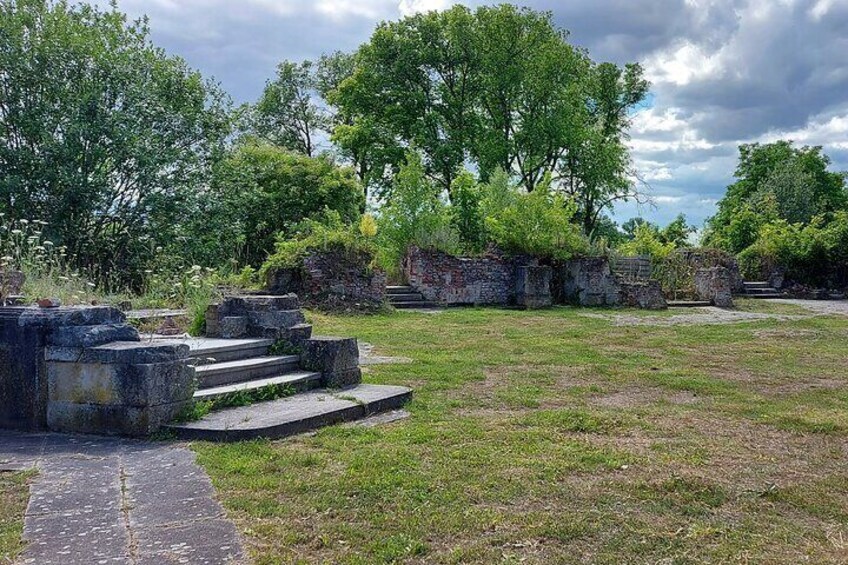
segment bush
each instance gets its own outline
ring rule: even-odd
[[[508,253],[532,255],[543,259],[560,260],[567,260],[577,254],[584,253],[588,248],[588,243],[573,220],[577,209],[576,205],[562,196],[551,192],[549,181],[545,181],[530,193],[521,193],[515,192],[510,196],[502,195],[498,202],[494,203],[494,194],[487,204],[492,213],[485,218],[485,225],[492,242]],[[499,205],[504,206],[498,210]]]
[[[460,250],[459,238],[451,220],[450,208],[440,196],[440,191],[425,177],[423,164],[417,152],[410,151],[407,156],[407,161],[400,169],[391,188],[388,203],[381,211],[378,221],[379,228],[378,237],[379,245],[378,262],[389,275],[396,276],[400,273],[402,262],[409,247],[414,244],[423,249],[436,249],[456,255]]]
[[[307,220],[298,225],[293,236],[287,238],[282,234],[276,245],[276,250],[261,267],[259,274],[261,279],[266,280],[271,272],[284,269],[302,268],[304,260],[311,251],[340,251],[351,256],[364,254],[375,257],[377,253],[375,238],[371,229],[367,227],[370,222],[365,215],[358,225],[345,224],[336,212],[328,212],[323,220]]]
[[[656,228],[647,223],[636,226],[633,239],[623,244],[618,248],[618,252],[622,255],[627,256],[649,256],[653,259],[658,260],[666,258],[676,247],[675,242],[664,242],[660,234]]]

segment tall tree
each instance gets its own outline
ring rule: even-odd
[[[71,6],[63,0],[19,0],[0,2],[0,209],[13,217],[45,220],[51,239],[67,246],[80,264],[138,283],[137,275],[155,243],[166,238],[183,213],[180,206],[190,192],[206,182],[211,159],[228,133],[229,121],[225,96],[178,58],[170,57],[150,43],[146,21],[129,22],[114,6],[105,10],[86,5]]]
[[[319,105],[319,90],[324,84],[316,73],[316,67],[310,60],[298,64],[288,61],[284,61],[278,65],[275,79],[267,82],[261,98],[249,113],[251,132],[264,141],[310,156],[315,155],[318,138],[330,123],[330,118],[326,110]]]

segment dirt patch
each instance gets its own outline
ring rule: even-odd
[[[822,335],[820,331],[805,329],[787,329],[780,328],[776,329],[763,329],[754,331],[753,335],[761,339],[789,339],[793,340],[798,339],[806,339],[818,337]]]
[[[360,342],[359,347],[360,365],[364,366],[386,364],[406,364],[414,362],[411,358],[399,356],[395,357],[389,356],[383,356],[376,353],[375,348],[372,344]]]
[[[848,316],[848,300],[813,300],[791,299],[775,299],[773,303],[793,305],[801,307],[815,313],[825,315],[839,315]]]
[[[594,396],[588,402],[596,406],[610,408],[636,408],[646,406],[660,402],[665,402],[677,405],[685,405],[694,404],[700,401],[699,397],[691,391],[681,391],[669,394],[669,392],[660,388],[631,387],[608,394]]]

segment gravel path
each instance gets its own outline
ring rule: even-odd
[[[848,300],[813,300],[791,299],[772,299],[773,302],[778,303],[799,306],[807,309],[818,314],[829,315],[843,315],[848,316]]]
[[[106,564],[110,565],[233,564],[245,562],[238,533],[216,500],[210,479],[195,462],[194,452],[179,446],[126,440],[49,434],[28,434],[0,431],[0,469],[18,470],[36,467],[39,471],[31,486],[30,499],[25,518],[24,537],[28,545],[18,563],[41,565]]]

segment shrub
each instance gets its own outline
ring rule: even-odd
[[[464,170],[454,181],[451,188],[451,221],[459,236],[464,251],[468,253],[477,253],[483,250],[486,244],[485,220],[481,203],[483,189],[470,172]]]
[[[664,242],[660,234],[656,228],[646,223],[636,226],[633,239],[621,245],[618,250],[621,255],[628,256],[649,256],[653,259],[663,259],[669,255],[676,247],[674,242]]]
[[[379,247],[378,262],[391,275],[398,276],[403,259],[410,245],[414,244],[425,249],[436,249],[455,254],[460,250],[459,238],[452,223],[449,207],[441,197],[440,192],[424,175],[424,167],[418,152],[410,151],[407,156],[407,161],[400,169],[395,178],[387,205],[383,207],[378,221],[379,229],[378,235]]]
[[[579,227],[573,221],[577,208],[575,204],[562,196],[551,192],[548,179],[530,193],[513,193],[510,197],[501,193],[502,198],[499,202],[503,207],[499,211],[493,201],[489,202],[491,213],[485,220],[485,225],[492,242],[508,253],[527,254],[545,259],[566,260],[587,250],[588,244]]]
[[[307,220],[298,225],[292,238],[281,235],[276,245],[276,250],[260,268],[259,277],[266,281],[269,274],[277,270],[295,268],[302,268],[304,260],[311,251],[341,251],[352,256],[364,254],[374,257],[378,253],[374,236],[369,236],[370,230],[362,228],[371,222],[364,219],[357,225],[345,224],[336,212],[328,211],[323,221]]]

